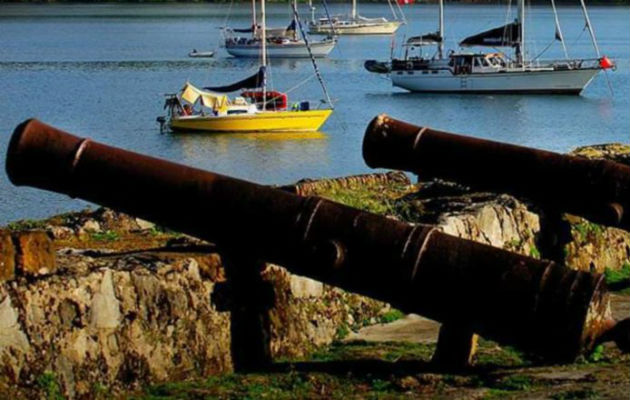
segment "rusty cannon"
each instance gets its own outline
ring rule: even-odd
[[[617,227],[630,231],[630,166],[606,160],[593,160],[449,133],[418,126],[394,119],[384,114],[374,118],[366,129],[363,145],[363,157],[368,166],[376,168],[398,169],[415,173],[422,179],[440,178],[468,185],[477,189],[509,193],[532,200],[549,210],[556,210],[582,216],[594,222]]]
[[[510,344],[555,361],[570,361],[603,340],[615,340],[619,346],[627,348],[627,328],[611,319],[605,282],[601,275],[571,270],[553,262],[531,258],[445,234],[428,225],[414,225],[358,210],[316,197],[301,197],[284,191],[138,154],[74,136],[34,120],[28,120],[16,127],[10,142],[6,162],[6,170],[11,182],[67,194],[131,214],[215,243],[221,252],[282,265],[292,272],[387,302],[408,313],[417,313],[451,326],[474,332],[503,344]]]

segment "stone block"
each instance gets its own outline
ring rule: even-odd
[[[16,263],[16,268],[19,273],[28,276],[35,276],[46,275],[52,273],[56,270],[56,260],[54,247],[52,241],[46,232],[42,231],[26,231],[13,234],[17,252]]]
[[[313,298],[322,297],[324,290],[323,283],[308,278],[296,275],[290,274],[290,284],[291,294],[296,298]]]
[[[0,230],[0,282],[10,280],[14,278],[15,268],[15,248],[11,236],[9,232]]]

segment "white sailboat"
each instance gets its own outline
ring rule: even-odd
[[[262,41],[260,49],[261,66],[257,73],[240,81],[226,86],[198,88],[187,82],[178,94],[167,95],[165,107],[169,110],[167,117],[159,117],[158,122],[165,124],[173,131],[188,132],[314,132],[320,129],[333,111],[332,103],[315,63],[315,59],[311,57],[317,77],[321,83],[328,107],[313,107],[309,101],[301,101],[290,104],[287,94],[269,89],[267,79],[267,62],[266,41]],[[261,37],[266,37],[265,14],[265,0],[261,0]],[[240,96],[229,98],[226,93],[241,91]],[[295,18],[299,21],[296,8],[294,10]],[[307,49],[309,43],[305,38]]]
[[[580,94],[600,70],[614,67],[613,62],[600,54],[583,0],[581,0],[584,15],[598,58],[586,59],[569,59],[557,16],[555,20],[556,26],[556,36],[562,43],[567,58],[561,60],[531,61],[526,58],[525,39],[525,7],[524,0],[519,0],[519,12],[514,22],[466,38],[459,43],[461,47],[485,46],[490,47],[513,47],[515,57],[509,58],[502,53],[466,52],[451,52],[445,57],[443,44],[444,40],[443,0],[439,1],[439,28],[437,32],[410,38],[404,45],[405,55],[403,59],[393,59],[389,62],[366,61],[365,67],[371,72],[388,74],[394,86],[416,92],[500,93],[539,93]],[[437,46],[437,53],[432,57],[425,57],[422,53],[423,46]],[[555,16],[555,2],[551,0]],[[420,53],[417,55],[411,53],[415,49]]]
[[[396,12],[391,0],[387,0],[395,20],[390,21],[383,17],[379,18],[367,18],[359,15],[357,11],[357,0],[352,0],[351,16],[328,16],[315,20],[314,16],[309,24],[309,33],[314,34],[339,35],[389,35],[395,33],[405,22],[404,15],[397,2],[394,2],[400,16]]]
[[[332,36],[327,37],[321,40],[310,40],[310,53],[304,38],[299,38],[297,33],[298,27],[297,21],[294,15],[290,24],[286,29],[278,28],[271,30],[267,30],[264,36],[268,58],[307,58],[311,56],[318,58],[325,57],[331,52],[337,43],[337,39]],[[263,37],[256,21],[256,11],[255,0],[252,0],[252,9],[253,21],[252,28],[248,29],[234,29],[226,28],[223,32],[225,39],[225,48],[228,53],[234,57],[253,58],[259,57],[263,43]],[[297,1],[293,0],[292,8],[297,11]],[[241,36],[238,34],[250,32],[251,36]]]

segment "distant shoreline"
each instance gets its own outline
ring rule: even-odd
[[[227,3],[231,0],[102,0],[86,1],[64,0],[0,0],[0,4],[83,4],[87,5],[92,4],[114,4],[118,3],[141,4],[191,4],[216,3],[218,4]],[[619,6],[630,5],[630,0],[589,0],[587,6],[593,5],[602,6]],[[446,0],[446,3],[469,4],[493,4],[500,5],[503,3],[499,0]],[[578,0],[556,0],[556,4],[567,5],[579,5]],[[531,3],[536,5],[543,4],[549,4],[549,0],[531,0]],[[420,4],[435,4],[439,0],[424,0],[416,2]],[[386,3],[386,0],[362,0],[363,3]],[[345,3],[350,0],[326,0],[330,3]],[[278,3],[285,2],[288,0],[266,0],[270,3]],[[237,3],[248,3],[250,0],[233,0]],[[306,3],[306,0],[297,0],[301,3]]]

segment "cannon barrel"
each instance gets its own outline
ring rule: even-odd
[[[35,120],[28,120],[17,127],[10,142],[6,163],[8,177],[15,185],[27,185],[63,193],[116,209],[213,242],[225,253],[252,255],[261,260],[282,265],[294,273],[388,302],[406,312],[414,312],[444,323],[467,327],[472,331],[504,344],[511,344],[557,361],[571,360],[591,347],[612,325],[603,276],[568,269],[549,261],[534,259],[445,234],[428,225],[414,225],[358,210],[316,197],[302,197],[279,190],[119,149],[68,134]]]
[[[630,166],[607,160],[593,160],[449,133],[417,126],[391,118],[383,114],[374,118],[366,129],[363,145],[363,157],[369,167],[399,169],[418,174],[421,179],[441,178],[472,186],[478,189],[499,192],[505,192],[524,197],[552,210],[579,215],[598,223],[630,230]]]

